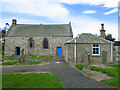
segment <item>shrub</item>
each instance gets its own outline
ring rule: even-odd
[[[83,65],[81,64],[77,64],[75,67],[78,69],[82,70],[83,69]]]

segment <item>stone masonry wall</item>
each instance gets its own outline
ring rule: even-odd
[[[72,37],[5,37],[5,56],[12,56],[10,55],[15,54],[15,49],[16,47],[20,47],[20,51],[21,50],[25,48],[25,51],[26,55],[30,55],[45,56],[56,56],[57,54],[57,47],[62,47],[62,56],[64,56],[64,50],[65,52],[64,47],[64,43],[67,41],[72,39]],[[29,38],[33,38],[34,42],[34,46],[33,48],[29,48],[28,44],[28,40]],[[46,38],[47,38],[48,42],[48,49],[43,49],[43,39]]]
[[[65,47],[65,56],[64,54],[65,57],[64,58],[66,61],[67,62],[71,63],[69,64],[74,64],[74,45],[72,44],[66,44]]]
[[[109,44],[100,44],[100,55],[92,55],[92,45],[94,44],[77,44],[77,61],[78,63],[81,62],[82,58],[82,52],[85,52],[85,49],[91,57],[91,64],[95,64],[102,65],[102,52],[104,49],[107,53],[107,63],[110,62],[111,58],[111,45]]]
[[[100,55],[92,55],[92,45],[94,44],[77,44],[77,63],[82,63],[82,58],[83,52],[87,51],[88,53],[91,57],[91,64],[103,65],[102,64],[102,52],[104,49],[107,53],[107,63],[111,62],[111,44],[100,44]],[[67,48],[71,47],[71,49],[67,49],[67,53],[68,51],[66,60],[70,62],[68,63],[71,63],[71,61],[69,61],[69,59],[74,61],[74,44],[66,44]]]

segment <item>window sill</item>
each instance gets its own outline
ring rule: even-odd
[[[102,55],[91,55],[94,57],[95,56],[96,57],[100,57]]]
[[[46,51],[47,50],[49,49],[42,49]]]

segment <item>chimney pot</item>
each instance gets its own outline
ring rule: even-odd
[[[16,19],[12,19],[12,24],[15,25],[17,24],[17,20]]]

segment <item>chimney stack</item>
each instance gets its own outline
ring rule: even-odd
[[[71,25],[71,21],[69,21],[69,25]]]
[[[12,19],[12,24],[15,25],[17,24],[17,20],[16,19]]]
[[[102,23],[101,25],[100,36],[105,39],[105,35],[104,24]]]

